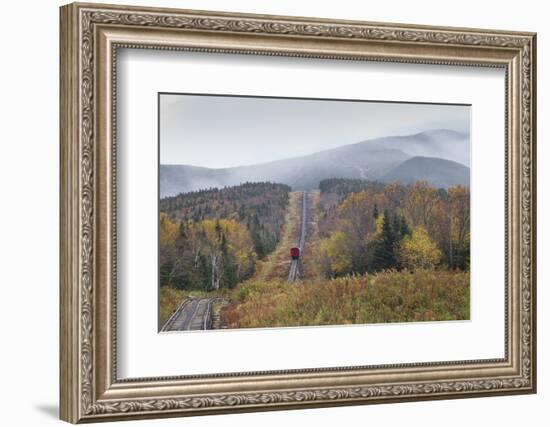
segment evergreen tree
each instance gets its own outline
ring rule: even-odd
[[[383,218],[382,231],[379,238],[374,242],[373,260],[372,264],[373,270],[377,271],[396,267],[397,263],[395,253],[396,234],[393,228],[393,222],[388,211],[385,209]]]
[[[217,219],[215,225],[215,229],[216,235],[218,239],[221,242],[222,239],[221,238],[222,231],[221,226],[219,220],[220,219]]]
[[[400,215],[401,220],[400,231],[401,236],[403,239],[403,237],[411,235],[412,231],[404,215]]]
[[[209,291],[211,273],[211,269],[210,265],[207,260],[207,257],[203,254],[199,252],[197,259],[197,279],[196,283],[201,285],[199,286]],[[190,286],[196,285],[195,283]]]
[[[411,234],[410,228],[405,218],[402,214],[395,214],[392,219],[392,224],[393,230],[396,236],[396,241],[398,242],[406,236]]]
[[[167,285],[171,284],[170,281],[170,274],[173,268],[173,262],[171,259],[161,265],[159,269],[159,277],[161,286],[163,285]]]

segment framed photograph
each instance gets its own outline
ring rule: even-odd
[[[61,7],[61,217],[60,350],[61,419],[74,423],[84,422],[528,393],[536,392],[536,307],[535,34],[514,32],[87,4],[73,4]]]

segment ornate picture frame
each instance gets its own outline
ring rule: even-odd
[[[532,33],[345,21],[76,3],[61,7],[60,120],[61,153],[60,252],[60,418],[71,423],[346,405],[531,393],[536,392],[536,98],[536,35]],[[117,378],[116,283],[117,254],[116,165],[116,83],[117,48],[164,50],[418,64],[495,67],[506,71],[505,165],[506,206],[505,219],[505,330],[504,357],[496,359],[320,368],[165,377],[121,379]]]

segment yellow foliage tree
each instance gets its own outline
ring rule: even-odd
[[[384,223],[384,214],[380,213],[376,219],[375,220],[375,230],[373,234],[373,239],[379,238],[382,232],[382,230]]]
[[[349,239],[344,232],[337,231],[331,235],[328,242],[327,253],[330,260],[330,266],[332,271],[337,274],[347,273],[352,268],[352,255],[349,244]]]
[[[256,259],[256,254],[253,242],[248,231],[244,225],[232,219],[223,219],[219,220],[205,220],[195,225],[195,229],[196,234],[205,233],[206,252],[210,259],[213,272],[213,288],[217,289],[219,285],[219,279],[222,273],[220,264],[223,254],[223,246],[222,239],[225,238],[226,249],[227,253],[234,259],[236,270],[236,275],[239,280],[248,274],[253,271]]]
[[[424,227],[417,227],[412,230],[412,235],[404,237],[399,246],[398,253],[398,257],[402,266],[411,271],[422,269],[434,269],[436,265],[441,261],[442,254],[435,242],[431,240],[428,233]]]
[[[165,247],[170,246],[174,244],[177,238],[179,231],[179,224],[176,222],[172,222],[168,216],[164,212],[160,212],[160,236],[159,238],[161,247]]]
[[[338,216],[341,227],[344,230],[351,236],[361,239],[365,238],[366,235],[373,230],[374,224],[374,216],[373,218],[374,204],[372,195],[368,190],[349,194],[338,207]]]
[[[469,262],[469,256],[470,234],[470,193],[468,188],[459,186],[448,188],[450,214],[451,242],[453,249],[451,264],[452,267],[456,267],[465,268]]]
[[[411,187],[405,201],[405,207],[410,219],[411,223],[416,226],[422,226],[429,229],[433,212],[437,203],[437,190],[429,185],[426,181],[416,181]]]

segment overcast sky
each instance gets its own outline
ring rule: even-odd
[[[215,168],[222,168],[261,163],[309,154],[323,150],[382,136],[409,135],[432,129],[449,129],[469,134],[470,118],[470,107],[465,106],[310,100],[271,98],[258,98],[161,94],[160,99],[160,164],[182,164]]]

